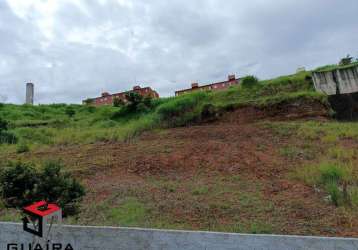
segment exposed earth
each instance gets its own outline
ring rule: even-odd
[[[324,123],[328,120],[326,110],[318,104],[279,107],[279,116],[275,109],[263,110],[252,108],[242,108],[226,114],[217,121],[193,126],[158,130],[147,132],[132,141],[124,143],[114,142],[106,142],[83,145],[60,146],[50,147],[23,154],[22,158],[36,161],[57,158],[62,160],[76,176],[82,179],[87,189],[87,194],[82,204],[82,211],[78,218],[67,219],[69,223],[75,223],[93,225],[118,225],[220,231],[306,235],[349,236],[358,236],[357,218],[328,202],[325,193],[304,184],[290,175],[294,169],[308,163],[316,162],[325,152],[319,140],[308,141],[295,133],[287,134],[273,127],[276,123],[293,121],[302,122],[313,120]],[[286,147],[297,147],[300,151],[295,155],[284,155],[281,150]],[[358,147],[355,141],[341,141],[343,147]],[[9,154],[9,159],[16,156]]]

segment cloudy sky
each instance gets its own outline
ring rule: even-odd
[[[80,103],[82,99],[99,95],[102,91],[117,92],[129,89],[136,83],[152,87],[158,91],[161,96],[172,96],[175,90],[188,87],[193,80],[202,83],[225,80],[228,74],[234,73],[238,76],[254,74],[263,79],[294,72],[297,67],[313,68],[321,65],[334,63],[347,54],[358,56],[358,0],[352,0],[208,0],[150,0],[18,0],[0,0],[0,102],[24,103],[25,83],[30,81],[35,83],[35,103],[52,103],[56,102]]]

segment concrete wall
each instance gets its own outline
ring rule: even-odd
[[[337,94],[337,83],[339,90],[339,94],[346,94],[358,92],[358,66],[353,66],[346,68],[342,69],[338,69],[330,71],[320,72],[313,72],[312,74],[314,83],[316,90],[324,93],[328,95],[333,95]],[[336,76],[334,79],[334,75]]]
[[[312,237],[262,235],[233,234],[227,233],[199,232],[165,230],[157,230],[133,228],[93,227],[69,226],[64,226],[59,228],[55,228],[52,243],[61,243],[64,245],[71,244],[73,248],[77,250],[81,249],[93,250],[91,249],[112,250],[116,249],[127,250],[158,250],[165,249],[172,250],[176,249],[185,250],[192,250],[196,249],[201,250],[259,250],[358,250],[358,239],[346,238],[334,238]],[[0,223],[0,250],[7,249],[7,243],[28,243],[32,241],[31,235],[22,231],[22,225],[14,223]]]

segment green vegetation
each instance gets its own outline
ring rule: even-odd
[[[354,176],[352,166],[346,164],[342,164],[329,162],[323,162],[319,164],[308,165],[297,169],[294,175],[296,178],[303,181],[309,185],[318,187],[322,187],[329,195],[329,198],[333,204],[337,206],[350,205],[356,202],[356,194],[357,186],[353,185],[358,179]]]
[[[7,131],[8,129],[8,122],[0,117],[0,144],[5,144],[3,143],[11,144],[15,144],[17,141],[17,139],[15,135]]]
[[[85,194],[83,186],[68,174],[62,171],[63,166],[57,162],[48,162],[43,165],[40,171],[32,165],[19,162],[10,162],[5,166],[1,166],[0,181],[1,194],[6,206],[18,208],[22,208],[24,206],[40,200],[44,200],[57,203],[62,207],[65,215],[71,215],[77,213],[78,209],[78,203],[83,195]]]
[[[31,151],[30,150],[29,146],[26,144],[22,143],[18,145],[17,146],[16,152],[19,154],[27,152]]]
[[[100,141],[129,141],[144,131],[156,128],[183,126],[207,120],[215,119],[225,112],[241,106],[255,106],[262,108],[293,102],[317,101],[327,104],[326,98],[313,90],[309,71],[297,74],[259,82],[254,76],[245,78],[256,83],[248,88],[241,86],[222,91],[212,92],[196,92],[173,98],[163,98],[155,100],[144,98],[135,93],[128,93],[128,103],[111,106],[96,107],[92,106],[57,104],[33,106],[27,105],[1,105],[0,110],[0,116],[9,130],[0,133],[0,138],[7,137],[5,141],[29,146],[85,144]]]
[[[323,72],[335,70],[342,69],[344,69],[352,67],[358,66],[358,62],[352,62],[348,63],[336,64],[328,65],[316,68],[314,71],[315,72]]]
[[[80,216],[68,216],[65,223],[93,225],[132,226],[177,229],[193,229],[253,233],[332,234],[325,231],[324,227],[331,227],[338,231],[348,225],[344,220],[353,224],[344,232],[349,235],[358,224],[356,209],[358,205],[358,148],[358,124],[324,119],[255,122],[248,124],[221,123],[206,125],[207,121],[215,120],[225,113],[241,107],[253,107],[262,111],[276,110],[280,112],[287,107],[318,105],[330,109],[325,95],[314,92],[310,71],[297,74],[261,81],[252,76],[243,79],[242,85],[219,91],[200,91],[176,97],[155,99],[143,98],[135,94],[128,95],[126,104],[116,99],[113,106],[70,105],[60,104],[31,106],[0,104],[0,134],[12,134],[16,139],[16,145],[6,143],[0,144],[0,158],[8,160],[22,160],[18,163],[0,164],[2,197],[0,204],[0,220],[20,220],[12,207],[19,207],[36,199],[53,197],[64,206],[68,215],[78,212]],[[87,193],[86,198],[79,202],[85,191],[68,173],[85,180]],[[49,157],[60,158],[68,167],[64,168],[57,163],[44,163]],[[170,127],[186,126],[200,124],[206,128],[201,134],[201,127],[165,130]],[[154,132],[137,140],[137,136],[149,129]],[[318,208],[322,217],[316,218]]]
[[[125,201],[120,206],[116,207],[114,207],[109,210],[108,219],[112,221],[116,224],[118,224],[122,226],[132,226],[140,224],[138,223],[143,223],[146,217],[146,209],[144,205],[144,204],[133,198],[130,198]]]
[[[241,79],[241,85],[245,88],[249,88],[253,87],[259,83],[259,81],[257,77],[250,75],[251,76],[247,76]]]
[[[280,148],[280,154],[285,157],[292,160],[301,157],[306,160],[315,160],[315,162],[306,164],[303,166],[298,166],[292,174],[292,178],[302,181],[308,185],[323,190],[328,196],[330,201],[336,206],[353,207],[357,207],[358,171],[356,164],[358,150],[353,144],[358,140],[358,124],[353,122],[321,121],[296,121],[294,122],[281,122],[267,123],[263,124],[265,127],[273,129],[277,134],[290,137],[297,137],[311,142],[309,148],[304,148],[304,145],[290,146]],[[352,146],[340,143],[343,141],[351,142]],[[314,145],[316,144],[321,145],[321,148]],[[307,157],[308,154],[313,157]]]

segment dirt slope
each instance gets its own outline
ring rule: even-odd
[[[112,220],[110,215],[98,213],[93,215],[94,204],[112,207],[120,206],[129,197],[135,198],[147,208],[147,214],[143,220],[138,220],[129,225],[141,226],[248,232],[294,234],[334,235],[357,236],[358,232],[348,227],[345,218],[336,207],[324,201],[323,194],[316,193],[311,188],[289,178],[289,174],[292,169],[307,160],[288,160],[279,154],[279,149],[286,145],[303,143],[300,138],[290,138],[279,136],[263,126],[262,122],[277,120],[306,119],[327,119],[327,110],[318,102],[305,105],[292,104],[265,110],[249,107],[240,109],[226,114],[216,122],[194,126],[148,132],[129,143],[108,142],[79,146],[71,146],[55,147],[30,154],[35,159],[60,158],[68,164],[75,173],[85,181],[88,191],[78,223],[89,224],[122,224]]]

